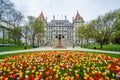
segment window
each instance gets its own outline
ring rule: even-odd
[[[56,22],[56,26],[58,26],[58,22]]]

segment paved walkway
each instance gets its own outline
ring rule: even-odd
[[[55,50],[71,50],[80,51],[93,52],[98,52],[109,53],[116,54],[120,54],[120,52],[111,51],[99,50],[89,49],[78,47],[76,47],[72,48],[74,47],[61,48],[61,49],[50,47],[38,47],[40,48],[35,48],[31,49],[23,50],[12,51],[0,52],[0,55],[5,54],[18,53],[31,52],[38,51],[42,51]]]

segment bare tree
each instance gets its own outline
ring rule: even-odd
[[[21,13],[21,12],[14,10],[16,9],[11,9],[11,10],[6,17],[9,22],[15,26],[13,27],[15,27],[19,26],[21,22],[22,22],[24,17],[23,16]]]
[[[26,25],[22,27],[22,33],[23,37],[25,40],[25,45],[27,48],[28,44],[28,40],[29,32],[29,27],[30,26]]]
[[[6,20],[6,16],[11,10],[12,8],[13,10],[13,6],[14,6],[12,2],[9,0],[0,0],[0,20],[3,21],[8,21]]]

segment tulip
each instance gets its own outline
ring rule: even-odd
[[[116,78],[120,79],[120,71],[116,76]]]
[[[50,71],[50,74],[54,74],[54,70],[52,69],[48,71]]]
[[[37,77],[40,79],[44,78],[40,75]]]
[[[110,80],[110,78],[109,77],[105,77],[105,80]]]
[[[0,75],[1,75],[3,71],[0,71]]]
[[[90,77],[89,80],[94,80],[94,78]]]
[[[79,80],[79,75],[77,73],[75,76],[76,80]]]
[[[53,77],[53,80],[57,80],[57,78],[55,77]]]

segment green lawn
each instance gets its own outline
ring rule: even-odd
[[[101,45],[90,45],[88,46],[87,47],[87,48],[94,49],[95,46],[97,50],[98,49],[101,50],[105,50],[116,51],[120,51],[120,45],[103,45],[103,48],[101,49],[100,46]]]
[[[19,50],[23,50],[25,48],[22,46],[16,46],[14,47],[0,47],[0,52],[3,51],[10,51]],[[32,46],[28,46],[27,49],[33,48],[32,47]]]

